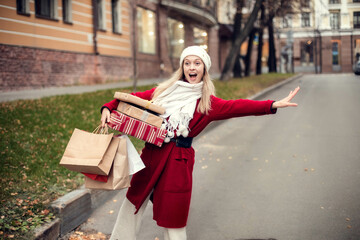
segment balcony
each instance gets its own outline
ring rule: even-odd
[[[206,24],[207,25],[212,26],[217,24],[217,0],[178,0],[174,1],[170,0],[162,0],[160,4],[172,10],[188,17],[196,20]]]

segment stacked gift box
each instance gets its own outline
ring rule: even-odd
[[[164,114],[165,109],[148,101],[135,96],[130,94],[119,92],[115,92],[114,98],[120,100],[117,110],[112,111],[109,125],[112,129],[116,130],[161,147],[168,131],[161,129],[161,127],[163,120],[159,115]]]

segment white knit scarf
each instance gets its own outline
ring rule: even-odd
[[[195,111],[197,100],[202,97],[202,92],[203,82],[192,84],[179,80],[175,84],[168,88],[164,91],[155,99],[154,104],[160,105],[166,109],[166,113],[160,116],[164,118],[164,123],[162,127],[168,131],[168,134],[164,142],[169,142],[170,138],[174,138],[174,132],[176,129],[177,136],[187,137],[189,132],[188,126],[190,121],[193,117]]]

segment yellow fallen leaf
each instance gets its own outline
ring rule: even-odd
[[[204,169],[209,168],[207,167],[209,166],[205,165],[201,167],[203,168],[201,169]]]
[[[114,198],[113,202],[117,202],[116,198],[115,200]]]
[[[346,221],[350,221],[350,218],[346,218]]]
[[[110,209],[109,214],[113,214],[114,212],[115,211],[111,210]]]
[[[256,157],[254,157],[253,160],[256,161],[259,159]]]
[[[353,227],[350,225],[348,225],[347,228],[350,229]]]

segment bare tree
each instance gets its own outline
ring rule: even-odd
[[[265,23],[265,7],[264,3],[262,3],[260,11],[261,11],[260,20],[260,26],[258,32],[259,37],[257,38],[259,39],[258,44],[258,50],[256,66],[256,74],[258,75],[262,73],[262,69],[261,71],[262,65],[262,57],[263,39],[263,30]]]
[[[237,0],[236,5],[237,8],[235,16],[233,33],[232,38],[232,44],[234,44],[237,36],[241,33],[242,19],[242,9],[244,5],[244,0]],[[241,77],[242,75],[241,76],[242,69],[240,59],[241,61],[241,57],[239,52],[238,50],[235,60],[233,70],[233,76],[236,77]]]
[[[274,27],[273,22],[275,17],[284,17],[286,14],[295,12],[295,9],[299,7],[299,2],[301,6],[301,2],[305,2],[308,0],[266,0],[267,18],[266,23],[268,30],[269,40],[268,38],[269,44],[269,51],[268,64],[269,72],[277,72],[276,59],[276,52],[274,36]]]
[[[254,38],[257,31],[257,28],[253,28],[248,38],[248,42],[247,53],[245,59],[245,76],[250,76],[251,60],[253,44]]]
[[[261,4],[263,0],[256,0],[254,7],[244,27],[240,32],[235,35],[235,41],[233,41],[230,51],[226,59],[221,75],[220,80],[225,81],[229,80],[231,77],[232,71],[234,67],[235,62],[238,57],[241,45],[251,32],[254,26],[254,22],[256,21]],[[237,0],[237,14],[240,14],[243,4],[243,0]],[[234,26],[234,29],[239,28],[241,29],[241,25],[239,26]],[[234,32],[235,34],[235,29]]]

